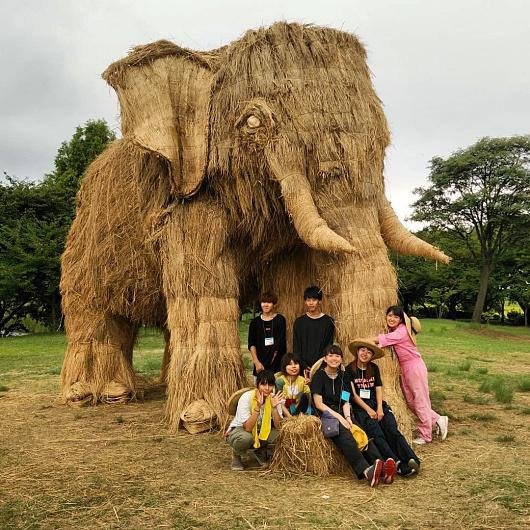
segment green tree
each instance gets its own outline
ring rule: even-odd
[[[478,272],[472,262],[467,258],[467,250],[460,239],[455,237],[451,232],[437,230],[425,229],[416,233],[418,237],[434,245],[444,249],[453,259],[450,267],[441,267],[416,257],[408,256],[391,256],[396,267],[399,284],[399,295],[405,310],[414,313],[414,308],[420,308],[420,312],[430,314],[434,308],[436,316],[446,316],[453,319],[462,314],[471,314],[471,309],[475,299],[476,287],[478,280]]]
[[[55,159],[55,170],[40,183],[21,182],[7,176],[5,184],[0,183],[0,336],[23,327],[22,321],[27,315],[56,329],[61,320],[59,284],[60,276],[60,260],[67,234],[75,213],[75,198],[83,173],[88,165],[115,136],[103,120],[87,122],[84,127],[78,127],[71,140],[62,144]]]
[[[480,275],[472,320],[479,323],[484,307],[491,273],[499,261],[512,246],[517,246],[529,228],[530,205],[530,136],[517,136],[509,138],[483,138],[467,149],[458,151],[446,159],[436,158],[431,159],[430,187],[413,190],[420,197],[414,204],[413,220],[424,222],[431,228],[452,233],[462,241],[467,250],[467,258],[480,266]]]

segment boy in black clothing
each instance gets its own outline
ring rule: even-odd
[[[334,334],[335,328],[333,319],[328,315],[321,312],[322,292],[318,286],[308,286],[304,292],[304,299],[307,310],[306,314],[299,317],[295,320],[293,330],[293,352],[299,356],[302,362],[302,367],[306,380],[309,376],[309,371],[311,367],[316,361],[322,357],[324,349],[333,343]]]

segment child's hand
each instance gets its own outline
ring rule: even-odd
[[[351,427],[352,423],[351,419],[344,418],[343,416],[340,416],[339,422],[347,429],[349,430]]]
[[[369,407],[367,411],[367,412],[371,419],[377,420],[378,419],[377,414],[377,412],[373,410],[373,409]]]
[[[264,401],[264,397],[262,393],[258,391],[256,391],[256,397],[257,401],[261,408],[261,405],[262,407]]]
[[[283,392],[279,392],[274,395],[273,395],[271,399],[272,407],[277,407],[277,405],[286,403],[285,402],[285,396]]]

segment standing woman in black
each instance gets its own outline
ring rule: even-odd
[[[248,348],[250,352],[254,366],[253,371],[254,376],[263,370],[270,370],[275,373],[279,371],[281,367],[281,360],[286,351],[286,322],[283,315],[276,313],[277,295],[271,292],[264,292],[260,298],[260,302],[262,313],[250,322],[248,336]]]

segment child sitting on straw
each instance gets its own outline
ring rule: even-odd
[[[310,389],[306,382],[305,378],[300,375],[301,363],[299,356],[292,353],[288,353],[283,356],[281,363],[281,375],[277,376],[276,381],[276,387],[279,392],[283,392],[286,402],[281,406],[285,417],[289,417],[303,413],[308,413],[310,397]]]
[[[352,381],[353,399],[353,413],[360,426],[373,441],[385,460],[385,466],[397,466],[398,473],[406,477],[418,472],[420,461],[398,428],[396,420],[390,407],[383,399],[382,382],[378,366],[371,361],[385,356],[383,350],[374,344],[366,340],[355,340],[349,344],[349,348],[354,357],[354,361],[345,368]]]
[[[282,420],[282,405],[284,401],[283,392],[272,394],[275,387],[275,377],[272,371],[265,370],[258,373],[256,377],[256,388],[243,393],[238,402],[235,416],[230,424],[227,435],[227,440],[233,450],[231,469],[235,471],[242,471],[244,467],[241,458],[244,453],[252,447],[254,448],[254,456],[260,465],[264,465],[268,459],[267,446],[274,443],[278,435],[278,429]]]
[[[314,405],[320,413],[327,411],[339,421],[339,433],[330,439],[344,456],[348,464],[359,479],[365,478],[372,488],[377,485],[383,470],[383,462],[378,457],[371,466],[360,451],[351,431],[352,424],[350,403],[351,387],[351,380],[348,374],[342,371],[343,353],[339,346],[331,345],[324,350],[324,358],[323,367],[316,371],[311,380],[311,388]]]

